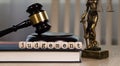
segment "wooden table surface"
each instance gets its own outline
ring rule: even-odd
[[[12,66],[120,66],[120,46],[119,45],[115,46],[108,46],[104,45],[106,46],[102,46],[102,49],[108,49],[109,51],[109,56],[110,54],[109,58],[100,60],[94,59],[82,58],[82,63],[0,63],[0,66],[9,66],[7,65]]]

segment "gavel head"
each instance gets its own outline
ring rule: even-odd
[[[38,3],[34,3],[36,4],[32,4],[31,7],[30,5],[26,11],[30,14],[29,16],[30,20],[32,23],[33,27],[37,28],[36,29],[36,31],[35,32],[39,34],[43,33],[50,30],[51,27],[48,22],[49,20],[48,16],[46,11],[41,8],[44,7],[40,4]]]

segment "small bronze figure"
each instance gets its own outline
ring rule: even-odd
[[[86,7],[87,7],[85,12],[82,16],[82,18],[80,22],[83,24],[84,30],[84,36],[86,43],[86,49],[89,50],[93,50],[98,51],[102,49],[99,47],[98,46],[98,42],[96,40],[96,33],[95,29],[98,21],[98,14],[97,10],[98,2],[100,0],[87,0],[87,2]]]

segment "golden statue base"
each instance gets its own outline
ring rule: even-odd
[[[87,58],[102,59],[107,58],[109,57],[109,51],[107,50],[94,51],[92,50],[83,50],[82,53],[82,57]]]

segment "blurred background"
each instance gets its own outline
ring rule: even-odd
[[[51,31],[52,32],[61,32],[72,33],[79,37],[80,37],[80,41],[83,41],[83,27],[81,23],[80,22],[81,15],[82,15],[86,8],[86,0],[0,0],[0,31],[10,27],[13,25],[15,25],[29,18],[29,14],[27,12],[26,14],[27,7],[34,3],[40,3],[42,4],[44,9],[47,11],[50,21],[49,21],[52,26]],[[118,30],[120,23],[119,24],[120,18],[120,1],[118,0],[100,0],[98,7],[99,15],[99,19],[98,24],[96,29],[97,35],[97,40],[102,44],[115,44],[115,45],[119,43],[120,45],[120,33],[119,35],[120,31],[119,28]],[[18,30],[17,32],[14,32],[2,37],[0,37],[0,41],[25,41],[27,36],[35,32],[35,30],[31,25],[30,27]]]

